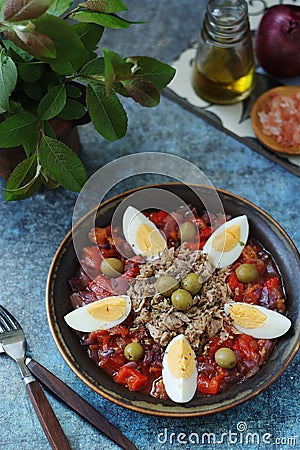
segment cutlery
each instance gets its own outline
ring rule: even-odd
[[[27,367],[24,361],[26,350],[26,342],[24,332],[18,323],[4,307],[0,306],[0,339],[1,345],[5,353],[17,362],[20,371],[28,394],[44,431],[53,450],[72,450],[50,404],[41,387]]]
[[[136,446],[91,405],[72,389],[38,362],[28,357],[25,360],[25,365],[38,381],[44,385],[47,389],[59,399],[61,400],[75,412],[90,423],[101,432],[122,448],[126,450],[137,450]],[[0,335],[0,353],[5,351],[1,345],[1,333]],[[16,319],[13,320],[17,323]],[[9,314],[8,311],[5,312]]]

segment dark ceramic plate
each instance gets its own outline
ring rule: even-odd
[[[226,213],[234,216],[246,214],[249,220],[251,236],[257,239],[273,256],[283,277],[286,292],[288,316],[292,320],[293,326],[286,335],[279,339],[268,361],[254,377],[249,380],[234,386],[224,392],[217,395],[194,399],[186,404],[176,404],[170,401],[162,401],[140,393],[132,393],[124,387],[116,383],[101,370],[87,355],[78,338],[65,322],[64,317],[72,308],[69,300],[70,290],[67,282],[77,271],[79,265],[73,246],[72,231],[69,232],[60,246],[55,256],[49,273],[47,289],[47,312],[50,328],[57,346],[64,359],[78,377],[92,389],[107,399],[119,405],[139,412],[161,416],[176,417],[202,416],[226,410],[246,401],[260,393],[279,377],[294,357],[299,347],[299,340],[300,328],[294,327],[300,320],[300,306],[299,302],[300,282],[300,256],[294,245],[285,232],[274,220],[258,207],[239,197],[227,192],[218,190],[219,195],[223,203]],[[184,185],[176,183],[152,186],[165,189],[177,195],[187,203],[195,205],[200,211],[205,209],[195,192]],[[132,191],[126,192],[107,201],[99,207],[97,215],[97,226],[105,226],[109,224],[114,210]],[[86,225],[89,214],[75,227],[74,232],[87,234],[88,230]],[[193,186],[194,190],[209,197],[213,190],[202,186]]]

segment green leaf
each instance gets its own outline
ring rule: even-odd
[[[22,145],[27,157],[28,157],[36,152],[38,141],[39,131],[39,124],[38,121],[35,125],[35,128],[32,128],[32,130],[29,138],[25,143],[24,141]]]
[[[4,10],[4,20],[9,21],[15,22],[28,20],[37,18],[38,17],[45,13],[48,8],[52,4],[53,0],[7,0]]]
[[[127,28],[133,24],[140,24],[144,22],[133,22],[125,20],[114,14],[99,13],[91,11],[78,11],[71,14],[71,18],[80,22],[94,23],[102,26],[108,28],[120,29],[121,28]]]
[[[130,64],[126,63],[122,57],[116,53],[112,51],[107,49],[103,49],[104,58],[105,66],[105,72],[104,72],[106,88],[106,94],[108,95],[113,83],[121,80],[131,78],[131,68]]]
[[[163,89],[170,82],[174,76],[176,72],[174,68],[153,58],[141,56],[134,56],[126,59],[127,62],[131,62],[133,65],[132,72],[137,76],[141,76],[145,78],[155,85],[159,91]]]
[[[39,175],[40,168],[37,164],[37,159],[36,155],[32,155],[32,156],[26,159],[19,163],[10,176],[6,185],[5,192],[5,200],[8,201],[17,200],[21,200],[27,198],[37,191],[40,186],[40,182]]]
[[[75,120],[81,118],[85,115],[87,111],[84,105],[81,103],[73,99],[67,99],[66,105],[65,106],[63,110],[59,113],[58,117],[65,120]]]
[[[47,12],[49,14],[51,14],[55,16],[60,16],[64,13],[73,5],[74,1],[75,0],[54,0],[51,5]]]
[[[56,181],[51,179],[45,170],[44,171],[42,167],[41,172],[41,178],[42,184],[46,186],[49,189],[55,189],[59,187],[60,185]]]
[[[9,40],[10,39],[11,38],[7,35],[7,32],[3,33],[8,37],[9,37],[9,39],[6,39],[2,40],[2,43],[5,47],[7,51],[7,55],[11,57],[16,62],[28,62],[32,60],[33,56],[29,54],[21,48],[16,45],[13,41]],[[16,36],[14,32],[13,34]]]
[[[15,28],[14,32],[18,40],[14,40],[12,36],[8,36],[19,46],[19,40],[24,44],[27,51],[32,54],[38,58],[46,58],[51,59],[56,58],[56,49],[54,44],[52,40],[45,34],[39,33],[38,31],[29,29],[26,31],[21,31]]]
[[[0,142],[2,148],[8,148],[16,146],[21,145],[25,142],[30,139],[31,133],[35,130],[37,122],[37,117],[25,111],[22,111],[9,117],[0,124]]]
[[[31,61],[30,63],[18,63],[17,68],[18,66],[18,72],[21,78],[25,81],[30,82],[34,82],[40,79],[43,74],[45,70],[45,64],[38,62]]]
[[[106,13],[112,13],[119,12],[127,10],[127,8],[124,3],[120,0],[88,0],[82,3],[79,3],[79,6],[86,8],[92,11]]]
[[[81,40],[75,31],[73,27],[63,20],[59,18],[46,14],[35,21],[37,31],[44,34],[47,34],[54,44],[57,52],[57,56],[55,60],[43,58],[43,61],[48,62],[51,66],[53,70],[62,75],[72,75],[88,61],[89,53],[84,46]]]
[[[81,40],[87,50],[92,51],[96,50],[98,44],[101,39],[102,35],[103,35],[104,27],[91,23],[78,23],[73,25],[73,28]]]
[[[40,163],[52,179],[56,181],[67,189],[78,193],[82,188],[87,178],[83,164],[75,153],[71,149],[61,142],[47,136],[43,136],[41,140],[39,152]]]
[[[3,11],[5,6],[6,0],[0,0],[0,19],[2,22],[3,18]]]
[[[79,73],[79,76],[85,76],[100,75],[104,75],[104,66],[105,68],[104,62],[104,58],[98,57],[94,59],[93,59],[83,66]]]
[[[64,85],[59,85],[61,86],[56,86],[50,89],[47,93],[42,99],[38,107],[38,117],[44,120],[48,120],[58,115],[63,109],[66,103],[66,89]]]
[[[160,96],[159,92],[155,86],[151,82],[144,78],[134,78],[130,80],[122,81],[123,86],[127,89],[128,95],[132,98],[138,103],[145,107],[154,107],[158,105],[160,100]]]
[[[82,91],[76,86],[72,84],[67,84],[66,87],[67,96],[73,98],[80,98],[82,95]]]
[[[43,91],[40,85],[37,83],[23,82],[22,84],[22,88],[27,96],[31,99],[32,99],[39,102],[42,99],[43,95]]]
[[[110,141],[114,141],[124,136],[127,130],[127,115],[122,105],[117,96],[112,90],[107,97],[105,90],[105,85],[101,83],[91,82],[87,88],[87,103],[92,122],[96,130],[106,139]]]
[[[15,64],[13,60],[9,57],[5,55],[4,50],[1,50],[0,57],[0,107],[2,110],[7,111],[10,109],[9,104],[9,98],[15,87],[17,82],[17,69]]]
[[[56,135],[52,125],[51,122],[47,121],[45,121],[44,124],[44,133],[48,136],[54,139],[56,139]]]

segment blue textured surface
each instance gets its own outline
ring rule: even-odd
[[[80,381],[64,362],[54,343],[47,323],[44,298],[48,270],[57,247],[71,226],[73,207],[77,196],[73,194],[60,189],[54,191],[42,191],[33,198],[17,203],[0,203],[0,286],[0,302],[14,313],[24,327],[33,356],[91,403],[134,442],[140,450],[164,449],[168,450],[205,448],[230,449],[299,448],[299,355],[295,358],[282,376],[259,396],[227,412],[203,418],[186,419],[167,419],[142,415],[123,409],[98,396]],[[157,109],[143,109],[129,102],[125,105],[129,118],[129,129],[125,138],[114,143],[108,143],[98,136],[91,125],[81,127],[80,132],[83,149],[81,156],[90,174],[113,159],[131,153],[153,151],[170,153],[183,157],[197,165],[211,180],[216,187],[225,189],[246,198],[265,210],[285,229],[299,249],[300,245],[299,211],[300,207],[299,178],[278,166],[163,97]],[[118,51],[125,56],[132,54],[147,54],[170,63],[185,47],[198,30],[201,15],[200,2],[193,0],[146,1],[128,0],[128,16],[134,20],[145,19],[147,23],[125,31],[114,31],[105,34],[102,45]],[[0,449],[15,450],[50,449],[24,388],[15,363],[1,354],[0,375]],[[118,448],[53,397],[48,397],[74,450],[106,450]],[[136,187],[133,179],[126,187]],[[141,181],[147,182],[152,178],[145,176]],[[198,435],[200,442],[195,444]]]

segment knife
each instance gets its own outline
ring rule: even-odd
[[[72,389],[38,362],[30,358],[26,358],[25,363],[34,376],[53,394],[62,401],[81,417],[90,423],[102,433],[125,450],[138,450],[136,446],[123,434],[92,406]]]
[[[102,433],[125,450],[138,450],[136,446],[123,434],[92,406],[78,394],[61,380],[32,358],[26,358],[25,363],[29,369],[39,382],[40,382],[53,394],[59,399],[61,400],[75,412],[90,423]],[[4,353],[2,346],[0,345],[0,353]]]

